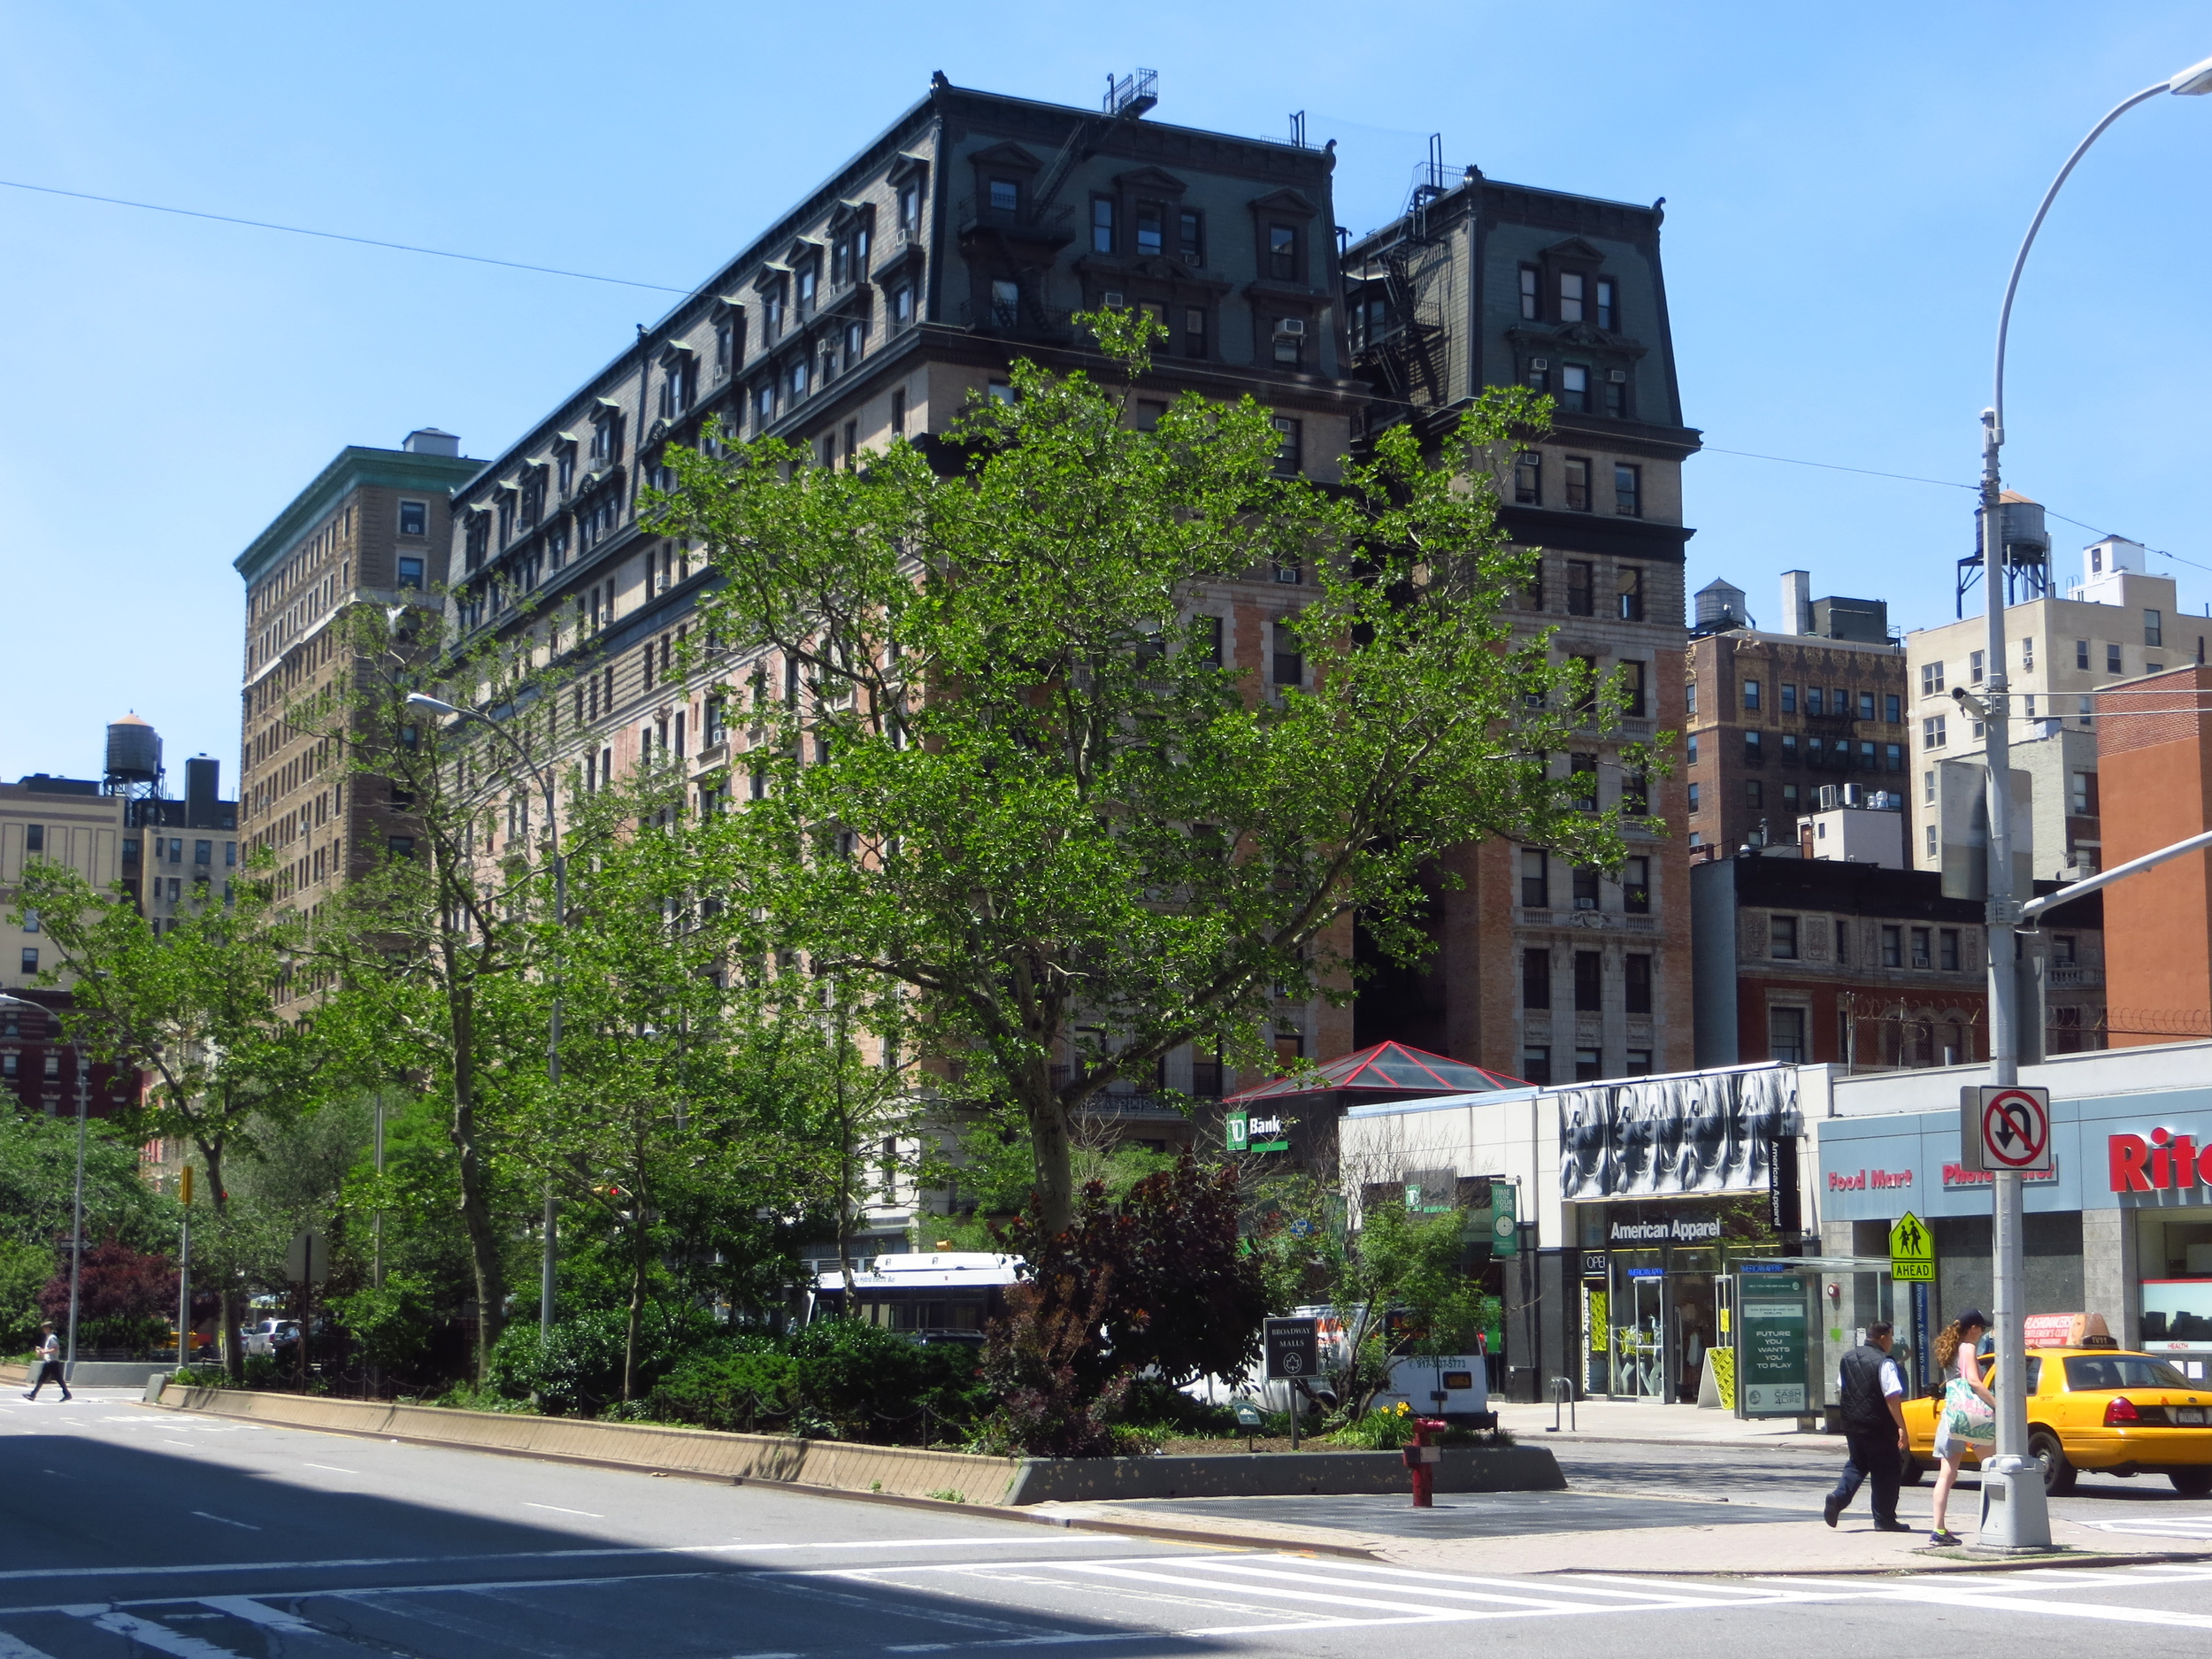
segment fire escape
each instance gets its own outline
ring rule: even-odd
[[[1435,206],[1450,189],[1439,134],[1430,135],[1427,161],[1417,170],[1405,211],[1393,227],[1391,239],[1371,252],[1360,270],[1346,272],[1349,330],[1354,369],[1374,388],[1383,406],[1370,415],[1371,424],[1385,424],[1446,402],[1446,332],[1436,266],[1450,256]]]

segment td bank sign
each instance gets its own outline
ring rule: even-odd
[[[1294,1120],[1280,1111],[1258,1113],[1235,1110],[1226,1116],[1226,1148],[1232,1152],[1272,1153],[1289,1150],[1289,1130]]]

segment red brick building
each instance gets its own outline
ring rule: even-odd
[[[2095,696],[2104,863],[2107,869],[2212,828],[2212,667],[2194,664],[2104,690]],[[2212,1035],[2212,853],[2187,855],[2116,883],[2102,895],[2110,916],[2113,944],[2107,961],[2108,1026],[2111,1046],[2131,1046]]]

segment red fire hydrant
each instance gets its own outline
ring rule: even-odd
[[[1428,1443],[1428,1435],[1446,1429],[1447,1424],[1440,1419],[1416,1417],[1414,1420],[1415,1440],[1413,1444],[1402,1448],[1402,1455],[1411,1475],[1413,1507],[1432,1507],[1434,1469],[1440,1458],[1440,1448]]]

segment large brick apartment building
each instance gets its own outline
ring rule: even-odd
[[[1681,772],[1654,780],[1630,774],[1619,764],[1618,744],[1682,727],[1685,545],[1679,469],[1699,439],[1683,422],[1660,256],[1661,210],[1491,180],[1471,167],[1455,178],[1433,169],[1400,219],[1350,245],[1344,260],[1354,365],[1377,393],[1371,420],[1407,420],[1439,438],[1484,388],[1522,383],[1553,396],[1558,408],[1549,438],[1523,452],[1502,487],[1502,521],[1518,544],[1542,549],[1538,574],[1525,597],[1526,630],[1552,629],[1554,652],[1628,674],[1632,702],[1621,733],[1556,757],[1561,772],[1587,775],[1593,804],[1631,806],[1629,861],[1617,874],[1567,867],[1543,849],[1500,841],[1466,847],[1446,860],[1430,914],[1437,950],[1420,972],[1379,968],[1359,998],[1359,1042],[1395,1039],[1537,1082],[1584,1080],[1686,1067],[1691,1062],[1688,905]]]

